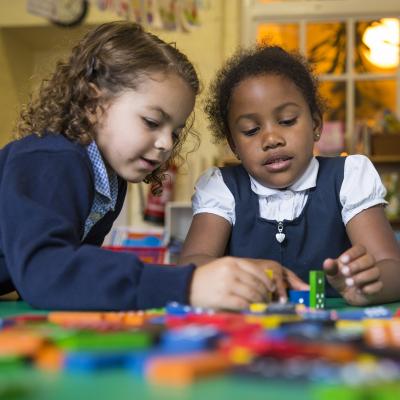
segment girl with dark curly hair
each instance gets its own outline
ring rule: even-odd
[[[51,77],[43,82],[37,95],[22,111],[18,126],[18,138],[0,151],[0,295],[16,290],[23,299],[33,306],[46,309],[115,310],[138,309],[163,306],[168,301],[189,302],[197,306],[234,306],[226,288],[219,288],[220,281],[227,282],[232,267],[240,268],[246,262],[229,259],[213,262],[199,272],[193,264],[175,268],[156,265],[144,265],[134,254],[113,252],[99,247],[120,211],[125,197],[127,182],[152,182],[155,189],[161,190],[163,173],[179,151],[192,123],[191,117],[199,87],[199,82],[195,69],[184,54],[134,23],[114,22],[101,25],[88,33],[73,49],[68,61],[59,63]],[[266,291],[270,282],[261,275],[259,286]]]
[[[272,263],[281,265],[281,276],[288,276],[288,284],[293,287],[293,273],[297,274],[302,280],[308,280],[309,270],[324,269],[328,280],[327,295],[341,295],[349,304],[358,305],[393,301],[400,299],[400,249],[384,213],[385,189],[376,170],[367,157],[360,155],[344,157],[313,157],[314,143],[319,140],[322,130],[323,103],[319,97],[317,81],[310,68],[302,57],[276,46],[261,45],[235,54],[218,73],[211,87],[206,109],[216,140],[226,140],[241,163],[234,167],[211,168],[198,180],[193,200],[194,217],[182,254],[181,261],[201,264],[226,254],[263,260],[266,268]]]

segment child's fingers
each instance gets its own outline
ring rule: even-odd
[[[339,268],[339,264],[336,259],[327,258],[323,263],[323,269],[326,275],[326,277],[331,286],[335,288],[339,293],[341,293],[346,289],[346,285],[344,277],[340,272]]]
[[[375,267],[361,272],[348,278],[346,278],[346,282],[347,286],[353,286],[362,287],[369,284],[379,281],[380,277],[380,272],[378,268]]]
[[[236,279],[242,284],[246,286],[253,293],[251,298],[248,296],[245,298],[252,301],[256,293],[258,296],[258,301],[263,300],[266,296],[267,289],[262,281],[250,273],[246,271],[242,271],[238,270]]]
[[[338,274],[339,272],[339,267],[338,263],[335,259],[329,258],[327,258],[323,263],[323,269],[325,273],[329,276],[334,276]]]
[[[379,292],[383,289],[383,285],[382,281],[378,281],[371,284],[369,284],[365,286],[360,289],[363,294],[368,295],[373,295]]]
[[[288,299],[287,294],[288,282],[288,275],[286,269],[279,264],[274,265],[270,265],[267,269],[263,270],[266,275],[270,276],[268,272],[272,270],[272,278],[275,285],[275,291],[276,295],[281,303],[286,303]]]
[[[309,285],[302,280],[292,271],[286,268],[285,267],[286,278],[287,276],[287,281],[290,287],[295,290],[308,290],[310,289]]]
[[[238,266],[244,271],[252,275],[253,276],[258,280],[262,282],[265,287],[265,291],[266,290],[273,292],[277,289],[274,282],[270,280],[264,270],[257,264],[254,261],[245,259],[238,259]],[[275,275],[274,278],[275,280]]]
[[[365,247],[359,244],[356,244],[339,256],[338,260],[345,265],[346,265],[353,260],[354,260],[366,254],[366,250]]]
[[[259,289],[255,286],[252,286],[246,283],[237,280],[231,289],[231,294],[235,296],[239,297],[247,302],[247,304],[255,302],[262,302],[265,298],[265,293],[266,293],[265,289],[262,291],[256,290]]]
[[[350,276],[355,275],[361,272],[372,268],[375,264],[375,260],[373,256],[368,253],[367,253],[358,258],[352,262],[351,262],[346,265],[342,266],[341,271],[344,276]]]
[[[276,279],[276,293],[278,297],[280,302],[285,303],[286,303],[288,299],[287,294],[287,287],[282,277],[280,279]]]

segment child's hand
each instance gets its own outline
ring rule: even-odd
[[[254,260],[230,257],[223,257],[197,268],[194,273],[192,281],[190,297],[190,303],[195,306],[218,308],[237,309],[247,308],[250,303],[266,301],[268,291],[272,292],[276,290],[276,286],[267,276],[263,269],[257,266]]]
[[[370,303],[370,297],[376,294],[382,290],[383,284],[380,278],[380,271],[375,265],[375,260],[373,256],[367,252],[363,246],[359,245],[355,245],[341,255],[336,259],[326,259],[323,264],[323,268],[327,276],[329,282],[343,297],[349,304],[360,306],[366,305]]]
[[[285,279],[287,279],[286,273],[282,267],[277,263],[272,261],[229,257],[223,257],[195,269],[191,286],[190,303],[195,306],[218,308],[239,309],[247,308],[251,303],[258,302],[266,302],[269,292],[276,292],[281,299],[286,300],[286,294]],[[273,280],[269,279],[265,271],[267,269],[273,269]],[[291,275],[289,279],[294,279]]]
[[[285,303],[287,300],[287,290],[288,288],[296,290],[309,290],[309,285],[303,281],[293,272],[289,269],[284,267],[276,261],[269,260],[255,259],[242,259],[250,262],[255,265],[261,269],[266,273],[266,270],[273,270],[273,282],[275,283],[276,289],[273,297],[280,302]]]

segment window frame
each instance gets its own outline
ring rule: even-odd
[[[297,24],[299,28],[299,52],[306,56],[306,45],[307,23],[330,22],[345,22],[347,35],[346,48],[346,73],[322,74],[318,75],[321,82],[326,81],[332,82],[337,81],[345,82],[346,90],[346,102],[345,111],[346,115],[345,128],[345,139],[348,149],[352,141],[352,135],[355,125],[355,83],[362,80],[369,81],[387,79],[394,79],[396,83],[396,100],[395,111],[398,118],[400,118],[400,62],[394,73],[359,73],[354,70],[354,57],[355,27],[357,22],[385,18],[400,18],[399,0],[387,0],[380,2],[368,0],[315,0],[311,1],[301,0],[293,0],[266,2],[258,0],[242,0],[241,42],[242,46],[247,46],[255,43],[258,25],[262,23],[274,23]]]

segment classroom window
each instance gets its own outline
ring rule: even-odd
[[[297,50],[304,55],[313,66],[321,82],[321,91],[329,106],[326,116],[326,120],[335,124],[342,124],[348,151],[352,141],[352,136],[358,123],[368,121],[376,121],[385,110],[390,110],[400,118],[400,79],[399,56],[400,22],[396,1],[388,0],[381,4],[367,0],[350,0],[345,2],[329,1],[296,1],[244,0],[242,10],[244,15],[243,44],[247,45],[267,37],[269,43],[278,44],[289,50]],[[363,16],[358,15],[362,8]]]

